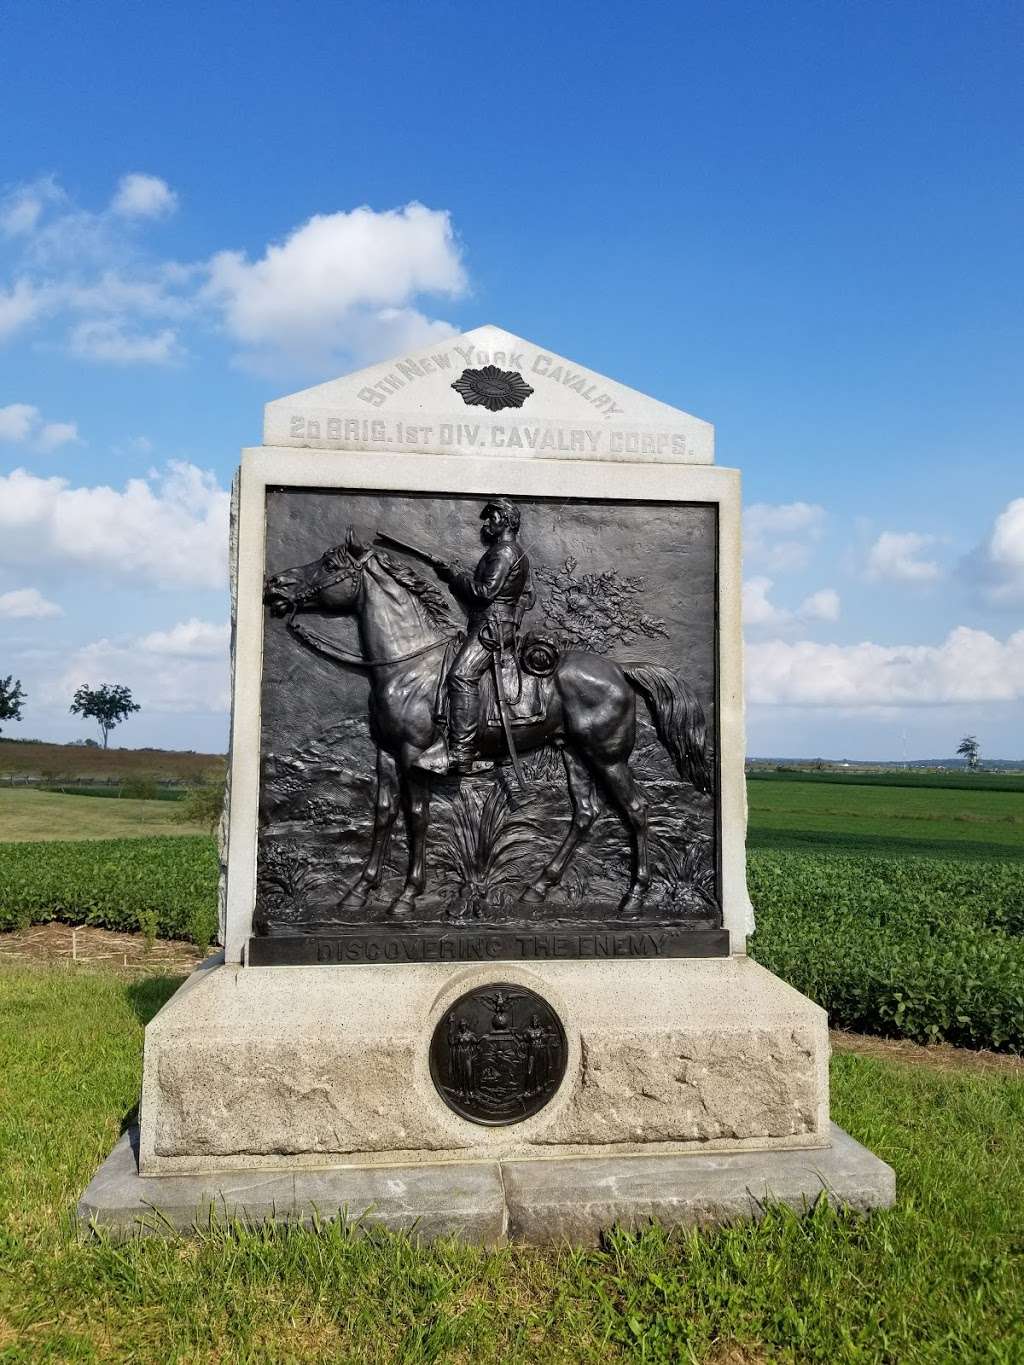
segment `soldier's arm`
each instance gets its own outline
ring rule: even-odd
[[[515,559],[514,552],[506,545],[489,550],[483,555],[473,574],[463,571],[453,576],[451,583],[453,592],[462,600],[472,605],[486,605],[495,600],[505,583]]]

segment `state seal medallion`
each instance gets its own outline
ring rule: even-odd
[[[521,1121],[539,1112],[552,1098],[564,1075],[567,1058],[566,1036],[560,1020],[551,1006],[540,996],[522,986],[502,983],[471,990],[452,1005],[437,1024],[430,1047],[430,1068],[433,1081],[445,1103],[463,1118],[482,1125],[504,1125]]]

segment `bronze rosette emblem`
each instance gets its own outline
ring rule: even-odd
[[[523,379],[518,372],[502,370],[492,364],[479,369],[465,369],[460,378],[450,386],[463,397],[464,403],[470,406],[484,406],[493,413],[509,407],[519,408],[534,391]]]

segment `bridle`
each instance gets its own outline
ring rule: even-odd
[[[374,551],[370,550],[357,560],[351,562],[351,566],[340,570],[330,577],[317,578],[303,589],[293,598],[288,618],[288,625],[300,608],[316,598],[322,592],[352,579],[360,579],[364,567]]]
[[[384,659],[368,659],[344,650],[317,632],[296,622],[295,618],[300,609],[325,591],[353,579],[361,579],[363,569],[375,552],[371,549],[357,559],[348,556],[352,564],[328,577],[318,578],[304,588],[292,599],[286,621],[287,628],[303,642],[335,661],[351,667],[369,669],[400,663],[417,657],[447,643],[447,638],[439,637],[416,649],[395,657]]]

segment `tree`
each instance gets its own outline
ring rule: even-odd
[[[108,745],[109,732],[130,714],[142,708],[133,700],[130,689],[124,685],[104,683],[95,689],[83,684],[76,690],[70,709],[72,713],[95,719],[101,731],[104,750]]]
[[[972,735],[967,735],[961,740],[956,752],[966,760],[967,767],[971,771],[977,771],[980,766],[979,756],[980,752],[980,745],[978,739]]]
[[[25,697],[20,680],[15,680],[11,674],[4,678],[0,678],[0,720],[20,720]]]

